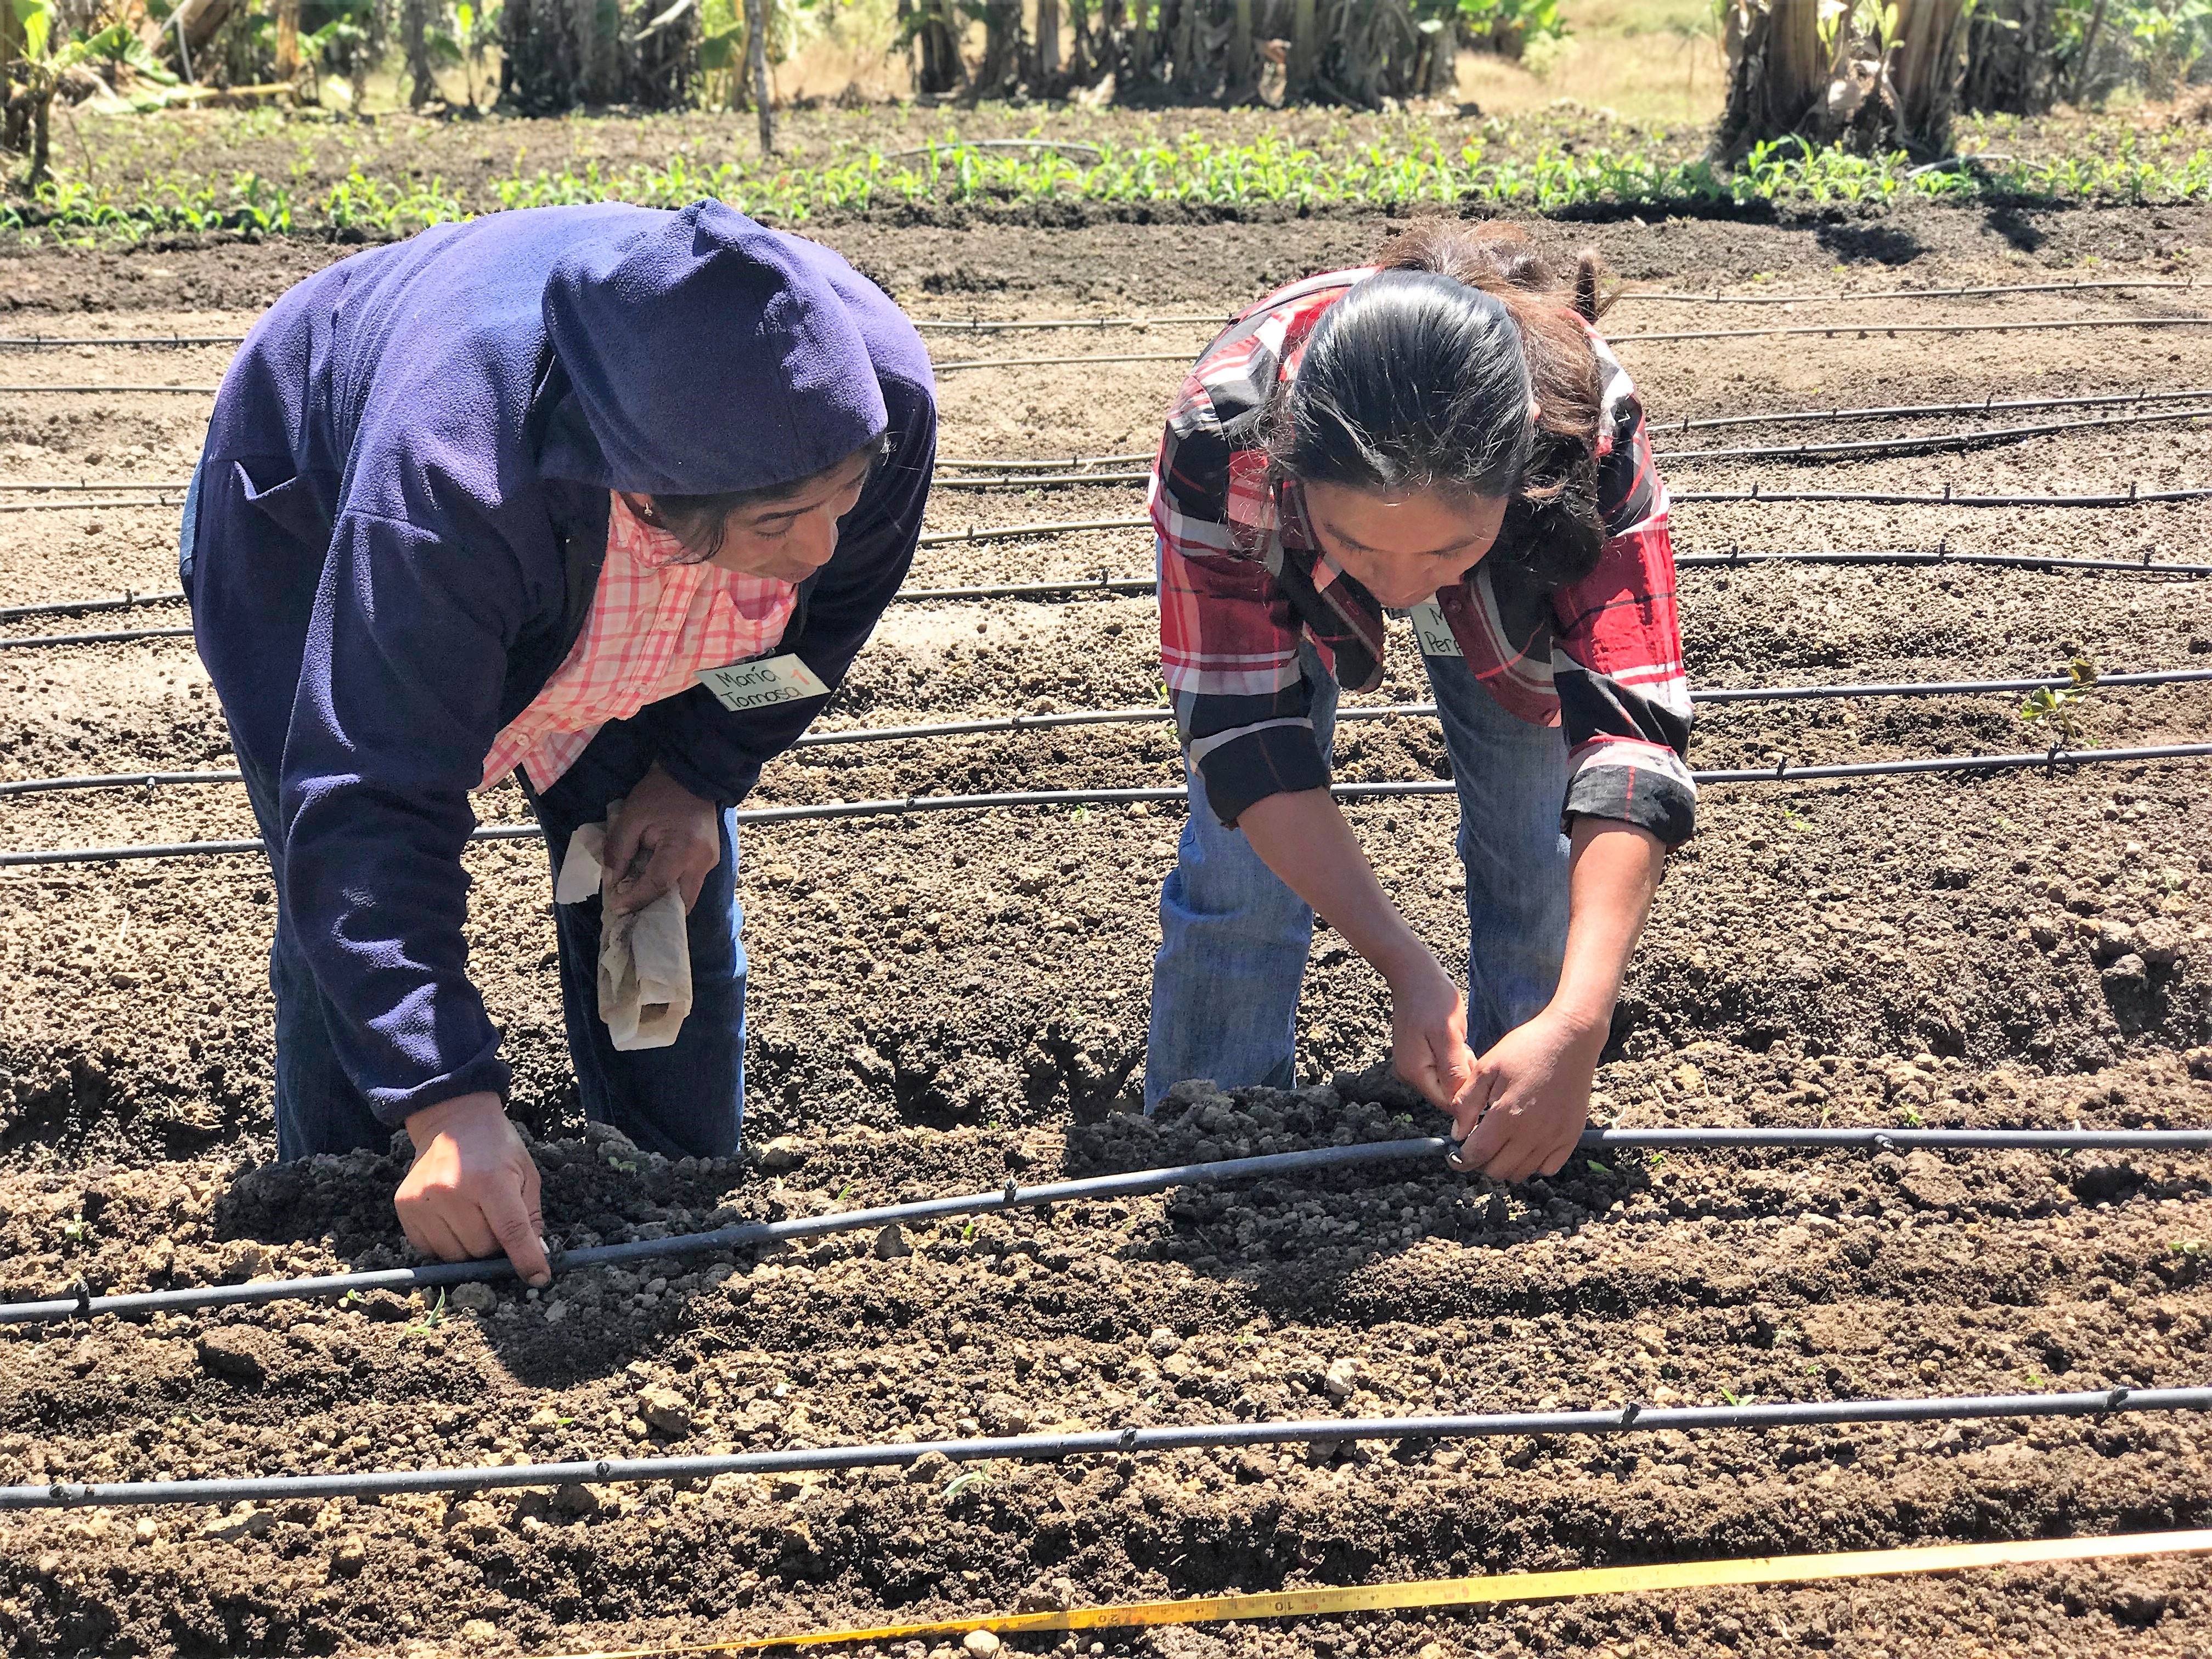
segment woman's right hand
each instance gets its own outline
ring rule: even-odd
[[[416,1158],[395,1195],[395,1208],[407,1239],[423,1253],[447,1261],[480,1260],[504,1251],[526,1285],[541,1288],[551,1281],[541,1215],[539,1172],[495,1093],[480,1092],[451,1098],[408,1116],[405,1126],[416,1149]]]
[[[1422,950],[1420,959],[1391,976],[1394,1073],[1443,1111],[1449,1113],[1474,1073],[1474,1059],[1467,1042],[1467,1011],[1464,997],[1432,954]]]

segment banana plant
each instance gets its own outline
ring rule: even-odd
[[[49,0],[0,0],[13,11],[21,54],[10,67],[11,75],[23,83],[28,113],[29,171],[25,182],[34,193],[49,176],[51,106],[63,75],[93,55],[85,40],[72,40],[56,45],[53,37],[56,17]]]

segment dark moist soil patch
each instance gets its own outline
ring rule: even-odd
[[[1251,1417],[2195,1383],[2204,1376],[2206,1158],[2014,1154],[1895,1158],[1671,1155],[1499,1191],[1430,1169],[1085,1206],[564,1279],[551,1296],[313,1305],[0,1334],[0,1481],[372,1468]],[[2191,1418],[1803,1434],[1359,1448],[994,1470],[953,1492],[953,1471],[276,1509],[11,1518],[0,1524],[0,1601],[11,1654],[544,1651],[992,1609],[1067,1577],[1083,1601],[1601,1563],[2205,1524],[2204,1431]],[[1122,1110],[1141,1058],[1155,901],[1181,812],[1094,809],[788,825],[747,836],[744,898],[754,969],[749,1142],[755,1161],[668,1165],[578,1125],[554,988],[543,848],[476,848],[472,942],[546,1165],[549,1224],[572,1243],[1205,1157],[1435,1130],[1372,1072],[1389,1031],[1376,976],[1324,931],[1301,1019],[1302,1093],[1189,1091],[1152,1126]],[[1596,1107],[1626,1122],[2196,1125],[2212,1120],[2212,934],[2203,770],[2149,765],[1991,779],[1711,790],[1638,957]],[[401,1261],[385,1149],[284,1171],[269,1156],[266,868],[231,859],[11,873],[0,881],[0,963],[16,987],[0,1031],[0,1295],[204,1282]],[[1115,1655],[1974,1651],[2182,1655],[2201,1639],[2212,1572],[2185,1562],[1406,1618],[1105,1637]],[[1698,685],[1978,678],[2045,672],[2078,648],[2107,668],[2198,665],[2212,648],[2199,585],[2014,572],[1772,568],[1683,574],[1686,650]],[[1266,282],[1364,253],[1381,220],[1292,226],[933,230],[844,225],[830,234],[924,313],[1000,315],[1224,309]],[[1624,345],[1654,416],[2212,385],[2212,344],[2191,330]],[[1152,705],[1157,679],[1149,600],[895,608],[824,726]],[[1928,210],[1911,250],[1820,227],[1553,227],[1670,286],[1887,284],[2166,271],[2160,214],[2052,215],[2031,256],[2005,223]],[[1,653],[0,776],[223,766],[228,738],[186,642]],[[804,750],[769,770],[756,804],[1176,780],[1164,725]],[[2212,513],[1680,506],[1679,548],[1926,545],[2199,559]],[[1674,487],[2072,489],[2212,478],[2203,434],[2144,428],[1832,470],[1710,462],[1668,468]],[[52,276],[35,326],[79,269],[101,331],[233,331],[324,251],[294,244],[0,260],[0,289]],[[1150,448],[1176,366],[946,375],[946,453],[984,456]],[[1711,766],[2039,748],[2002,696],[1709,710],[1692,757]],[[0,477],[157,477],[190,465],[201,404],[23,398],[0,416]],[[169,510],[0,520],[0,603],[170,585]],[[9,847],[250,834],[234,787],[11,799]],[[1449,962],[1464,938],[1447,800],[1352,808],[1386,884]],[[933,584],[1151,568],[1141,532],[928,549],[915,578]],[[1135,490],[939,493],[933,530],[1135,512]],[[2100,744],[2201,740],[2212,693],[2113,691],[2091,714]],[[1345,778],[1442,776],[1433,726],[1407,719],[1343,728]],[[224,356],[92,352],[69,375],[212,381]],[[1806,319],[1650,305],[1618,313],[1616,332]],[[1915,319],[2077,315],[2086,301],[1919,305]],[[1375,702],[1426,699],[1402,643]],[[943,356],[1026,354],[1015,341],[938,340]],[[1119,349],[1183,349],[1202,330],[1158,330]],[[2096,313],[2175,309],[2142,294],[2098,299]]]

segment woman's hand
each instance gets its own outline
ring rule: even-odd
[[[1440,1109],[1449,1113],[1471,1079],[1476,1064],[1467,1043],[1467,1012],[1464,997],[1432,955],[1422,950],[1419,962],[1392,978],[1393,1070],[1398,1077],[1418,1090]]]
[[[503,1250],[526,1284],[542,1287],[552,1279],[543,1237],[539,1172],[495,1094],[481,1092],[453,1097],[408,1116],[405,1127],[416,1148],[416,1158],[395,1196],[395,1207],[407,1239],[422,1253],[449,1261],[483,1259]]]
[[[1452,1107],[1455,1136],[1464,1143],[1449,1159],[1455,1167],[1510,1182],[1557,1171],[1575,1149],[1586,1124],[1594,1074],[1607,1034],[1606,1025],[1588,1026],[1549,1009],[1509,1033],[1473,1064],[1471,1079]]]
[[[617,916],[641,909],[673,888],[681,892],[687,912],[695,905],[704,881],[720,862],[720,811],[713,802],[702,799],[675,781],[656,763],[626,798],[605,842],[603,899],[606,914]]]

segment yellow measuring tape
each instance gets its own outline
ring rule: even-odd
[[[1326,1617],[1356,1612],[1465,1606],[1713,1587],[1794,1583],[2212,1551],[2212,1530],[2185,1530],[2107,1537],[1933,1547],[1517,1574],[1130,1603],[1033,1613],[996,1614],[933,1622],[823,1631],[690,1645],[660,1645],[592,1653],[543,1656],[540,1659],[669,1659],[672,1656],[734,1653],[965,1634],[981,1629],[1000,1634],[1157,1625],[1182,1625],[1267,1618]]]

